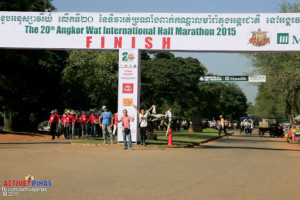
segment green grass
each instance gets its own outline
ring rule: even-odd
[[[203,132],[199,133],[191,133],[187,131],[181,131],[173,132],[173,144],[179,147],[190,147],[198,145],[202,142],[213,139],[217,137],[218,137],[218,131],[213,129],[204,129]],[[165,132],[161,133],[158,133],[158,140],[151,140],[146,144],[153,145],[166,145],[168,144],[168,140],[169,139],[165,138]]]
[[[218,132],[217,130],[208,128],[209,129],[204,129],[203,132],[199,133],[191,133],[187,131],[174,131],[173,134],[173,144],[177,147],[191,147],[199,145],[202,142],[213,139],[218,137]],[[160,132],[158,133],[157,134],[157,140],[147,140],[146,143],[148,145],[153,145],[157,146],[166,145],[168,144],[168,140],[165,136],[165,132]],[[86,140],[82,140],[76,141],[73,143],[90,144],[95,144],[104,143],[103,139],[88,139]]]

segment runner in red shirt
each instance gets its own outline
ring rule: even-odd
[[[65,122],[66,126],[65,124],[66,132],[66,139],[68,139],[72,137],[72,127],[73,117],[74,119],[73,115],[70,114],[70,111],[67,111],[67,113],[65,117]]]
[[[95,116],[94,112],[91,112],[90,118],[90,122],[92,127],[92,137],[96,137],[97,125],[95,122],[96,119],[100,119],[99,118],[98,116]]]
[[[61,130],[60,126],[61,122],[60,115],[59,115],[57,110],[55,108],[54,113],[55,115],[58,119],[57,125],[57,129],[56,134],[58,138],[59,138],[59,137],[61,134]]]
[[[82,128],[81,126],[82,130],[82,138],[84,135],[87,136],[88,124],[90,120],[90,118],[88,114],[87,116],[85,111],[83,111],[83,114],[81,116],[82,124]]]
[[[62,117],[60,122],[61,128],[65,138],[67,138],[66,131],[66,124],[65,120],[66,116],[66,113],[64,113]]]
[[[73,120],[73,124],[72,124],[74,129],[74,133],[75,137],[77,135],[79,139],[80,135],[80,130],[82,122],[81,115],[81,114],[79,111],[74,118]],[[72,136],[73,138],[73,135]]]
[[[59,118],[55,115],[54,111],[51,111],[51,115],[49,121],[48,120],[48,125],[50,128],[50,132],[52,136],[52,140],[54,140],[55,139],[57,124],[59,122]]]

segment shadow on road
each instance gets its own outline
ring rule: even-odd
[[[54,142],[21,142],[7,143],[0,143],[0,145],[10,145],[25,144],[71,144],[71,140],[70,142],[56,142],[52,141]]]
[[[249,143],[247,142],[252,143],[282,143],[285,141],[279,141],[264,139],[246,139],[248,140],[242,139],[237,139],[235,136],[234,140],[228,140],[227,143]]]
[[[269,148],[253,147],[247,147],[231,146],[203,146],[199,148],[214,149],[239,149],[254,150],[258,150],[275,151],[293,151],[300,152],[300,150],[290,149],[283,149],[273,148]]]
[[[40,137],[45,137],[46,135],[50,135],[49,133],[37,132],[0,132],[0,135],[8,135],[6,134],[15,135],[29,136]]]

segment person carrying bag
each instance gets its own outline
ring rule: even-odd
[[[118,121],[119,123],[122,122],[122,131],[124,144],[124,148],[122,149],[126,150],[127,148],[127,138],[129,142],[129,146],[130,150],[133,150],[132,146],[132,142],[130,128],[130,121],[133,122],[134,120],[134,118],[130,116],[127,115],[127,111],[125,108],[123,111],[123,117],[119,120]]]

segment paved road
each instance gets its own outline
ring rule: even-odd
[[[40,142],[7,144],[0,141],[0,179],[2,188],[4,180],[19,180],[30,174],[40,180],[52,180],[53,186],[48,188],[47,192],[22,192],[19,197],[13,199],[46,199],[56,200],[63,199],[108,199],[112,200],[119,199],[137,199],[141,200],[172,199],[184,199],[210,200],[214,199],[247,200],[265,200],[300,199],[300,144],[287,144],[282,138],[258,137],[258,135],[235,135],[228,139],[224,138],[218,141],[209,143],[199,148],[193,149],[158,149],[122,150],[118,145],[102,147],[79,147],[59,142]]]

